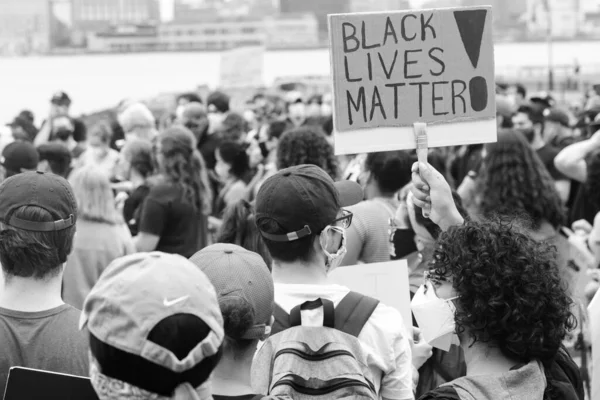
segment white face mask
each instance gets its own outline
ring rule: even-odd
[[[323,231],[320,236],[320,243],[321,247],[327,258],[326,264],[327,272],[328,273],[337,268],[342,262],[344,257],[347,252],[346,243],[346,236],[345,229],[340,227],[334,226],[327,226]],[[333,231],[339,233],[342,237],[341,245],[335,254],[329,253],[328,249],[331,243],[331,238],[328,231]]]
[[[322,104],[321,109],[321,114],[324,116],[331,116],[332,114],[332,106],[329,104]]]
[[[225,114],[217,113],[208,113],[209,127],[209,134],[215,133],[215,132],[219,131],[222,127],[223,122],[225,119]]]
[[[451,301],[458,297],[445,300],[438,297],[431,282],[426,280],[425,284],[420,287],[414,297],[411,303],[411,309],[426,342],[432,346],[440,349],[444,351],[449,351],[451,345],[459,343],[458,338],[455,332],[455,306]]]

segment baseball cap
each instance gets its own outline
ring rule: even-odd
[[[73,192],[68,182],[63,178],[56,175],[38,171],[21,173],[7,179],[0,185],[0,221],[9,226],[30,231],[45,232],[62,230],[72,226],[76,223],[77,205]],[[24,206],[36,206],[44,209],[50,213],[55,221],[28,221],[12,216],[13,212]]]
[[[363,200],[363,189],[356,183],[348,180],[336,182],[322,169],[314,165],[300,165],[281,170],[269,178],[261,186],[256,201],[256,220],[260,230],[261,221],[268,220],[274,221],[287,233],[282,235],[275,235],[261,231],[261,235],[266,239],[279,242],[297,240],[308,235],[321,232],[326,226],[334,221],[341,207],[351,206]]]
[[[176,373],[183,373],[195,367],[205,359],[218,353],[224,336],[223,322],[215,291],[207,276],[194,264],[182,256],[157,252],[135,254],[117,259],[108,266],[85,300],[80,322],[80,329],[86,328],[98,341],[122,351],[133,355]],[[179,359],[173,352],[148,339],[153,328],[162,321],[170,317],[183,314],[194,316],[202,320],[210,329],[210,333],[187,354],[183,359]]]
[[[10,176],[23,172],[25,170],[36,170],[39,160],[39,156],[35,147],[32,143],[25,141],[16,141],[7,145],[2,152],[2,155],[0,159],[0,163],[7,171]]]
[[[546,121],[558,123],[564,127],[570,127],[570,119],[568,114],[564,111],[558,108],[548,108],[548,109],[544,110],[543,114]]]
[[[217,111],[221,113],[227,113],[230,109],[230,97],[226,94],[222,92],[216,91],[210,94],[207,99],[207,106],[209,111],[213,110]]]
[[[239,299],[251,306],[254,313],[254,325],[240,337],[235,339],[256,339],[265,340],[270,333],[270,321],[273,314],[274,294],[274,284],[269,270],[262,257],[239,246],[231,244],[216,244],[205,248],[191,257],[190,261],[197,265],[207,276],[215,288],[220,304],[226,304],[229,299]]]
[[[67,106],[71,104],[71,100],[69,96],[64,92],[62,91],[58,91],[53,95],[51,99],[51,103],[58,105],[67,105]]]
[[[28,125],[28,120],[25,118],[21,116],[17,116],[10,122],[6,124],[6,126],[13,127],[19,126],[23,128],[24,130]]]
[[[184,106],[182,116],[188,120],[192,120],[206,118],[207,116],[206,108],[200,103],[195,102],[191,102]]]

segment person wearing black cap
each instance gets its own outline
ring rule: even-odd
[[[67,118],[71,121],[72,129],[72,138],[77,143],[85,142],[87,138],[87,129],[85,124],[80,120],[70,116],[70,111],[71,99],[64,91],[58,91],[52,97],[50,103],[50,109],[49,118],[43,122],[39,132],[35,139],[35,144],[38,145],[57,139],[58,136],[54,121],[58,118],[62,117]]]
[[[334,182],[330,176],[320,168],[313,165],[302,165],[281,170],[265,181],[259,190],[256,201],[256,224],[273,259],[273,279],[275,283],[275,324],[271,333],[273,335],[285,329],[285,322],[282,318],[297,306],[316,299],[329,300],[336,308],[350,293],[349,288],[329,283],[328,273],[339,266],[346,252],[345,232],[352,222],[352,213],[343,208],[359,203],[363,198],[363,191],[357,183],[349,181]],[[379,303],[375,307],[357,337],[370,353],[369,370],[374,378],[374,390],[382,399],[413,399],[412,382],[411,347],[405,334],[404,321],[397,310]],[[302,307],[301,318],[303,326],[321,326],[323,322],[323,307]]]
[[[37,151],[31,143],[27,142],[16,141],[6,146],[3,151],[0,160],[0,164],[3,168],[4,178],[8,178],[15,175],[23,172],[36,170],[39,162],[39,156]]]
[[[19,116],[15,117],[13,121],[7,124],[11,129],[12,136],[14,140],[18,140],[32,142],[38,133],[37,129],[30,120],[20,114]]]
[[[77,213],[77,207],[73,192],[67,181],[57,175],[40,172],[25,172],[5,180],[0,186],[0,261],[4,278],[0,284],[0,334],[3,344],[0,354],[0,387],[4,387],[10,367],[19,366],[82,376],[86,376],[88,371],[87,345],[86,336],[77,330],[81,312],[63,302],[61,295],[63,267],[72,249]]]

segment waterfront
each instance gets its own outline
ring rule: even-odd
[[[48,102],[52,94],[58,90],[65,90],[73,98],[73,110],[75,114],[84,113],[115,105],[120,100],[129,97],[147,97],[162,92],[193,90],[197,85],[207,84],[213,88],[218,84],[220,53],[193,52],[189,53],[149,53],[64,56],[37,56],[21,58],[0,58],[0,86],[2,93],[0,100],[0,122],[9,120],[24,107],[34,111],[38,122],[45,118],[48,108]],[[329,54],[326,48],[313,50],[267,52],[265,56],[265,83],[270,84],[276,77],[304,75],[329,75]],[[546,43],[502,43],[495,46],[497,75],[513,76],[525,66],[546,66],[548,57]],[[600,49],[600,41],[583,42],[559,42],[554,45],[554,64],[559,65],[581,65],[583,73],[600,70],[600,61],[597,54]]]

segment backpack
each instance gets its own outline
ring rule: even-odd
[[[252,370],[254,387],[262,392],[272,396],[286,396],[299,400],[316,398],[329,399],[378,399],[373,377],[367,361],[368,356],[357,337],[378,305],[380,301],[351,291],[336,308],[330,300],[320,299],[306,302],[297,306],[288,314],[275,304],[275,322],[272,332],[276,332],[263,345],[255,357]],[[323,326],[309,327],[301,325],[301,310],[321,308],[323,308],[324,317]]]

